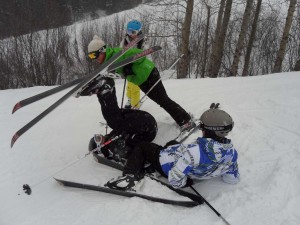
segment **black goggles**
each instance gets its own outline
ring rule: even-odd
[[[139,32],[139,30],[128,29],[127,32],[128,35],[137,35]]]

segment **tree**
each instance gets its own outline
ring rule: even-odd
[[[179,61],[178,72],[178,77],[176,78],[185,78],[187,77],[189,64],[190,58],[189,41],[190,35],[190,31],[192,19],[193,10],[194,0],[187,0],[187,4],[184,22],[183,25],[181,39],[180,54],[182,54],[184,55],[180,62]]]
[[[224,13],[223,14],[225,0],[222,0],[221,2],[218,16],[218,23],[223,25],[219,26],[217,25],[216,33],[212,51],[211,56],[208,72],[209,77],[216,78],[218,75],[221,66],[221,62],[223,55],[223,51],[225,39],[229,22],[231,14],[232,0],[226,0],[225,9]]]
[[[207,21],[205,31],[204,47],[203,60],[203,64],[201,74],[201,78],[204,78],[206,67],[207,62],[208,46],[209,27],[210,23],[211,9],[211,7],[205,3],[205,4],[207,8]]]
[[[293,16],[295,9],[297,1],[298,0],[290,0],[289,8],[288,11],[285,25],[283,33],[280,44],[280,47],[276,58],[274,67],[272,72],[275,73],[281,72],[282,64],[285,53],[286,47],[288,40],[290,29],[292,24]]]
[[[241,28],[239,35],[238,41],[236,46],[233,60],[230,71],[230,76],[236,76],[238,71],[238,67],[242,50],[244,47],[244,43],[247,29],[249,25],[250,17],[253,4],[253,0],[247,0],[247,4],[246,5],[242,23]]]
[[[242,74],[242,76],[246,76],[248,75],[248,71],[249,67],[250,59],[251,54],[253,45],[255,39],[257,27],[259,15],[261,10],[261,6],[262,0],[258,0],[257,3],[254,18],[252,25],[251,31],[247,47],[246,52],[243,71]]]
[[[300,71],[300,60],[299,58],[295,65],[294,70],[295,71]]]

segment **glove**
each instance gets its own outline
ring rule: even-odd
[[[114,79],[118,79],[123,78],[120,74],[116,73],[109,72],[103,76],[108,77]]]
[[[168,148],[167,147],[172,145],[181,144],[179,142],[175,140],[170,140],[172,141],[167,142],[164,147],[164,148]]]
[[[184,187],[183,185],[183,188],[188,187],[194,184],[193,180],[192,179],[188,177],[186,183]]]
[[[123,73],[125,77],[129,76],[130,75],[134,75],[132,68],[132,63],[129,64],[123,67]]]

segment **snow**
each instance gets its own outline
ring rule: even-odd
[[[0,225],[33,225],[37,224],[50,225],[82,224],[139,225],[184,224],[220,225],[225,223],[206,205],[189,208],[160,204],[137,198],[128,198],[90,191],[66,188],[58,184],[52,177],[65,178],[76,181],[83,181],[92,184],[102,185],[111,178],[118,176],[121,172],[96,163],[90,155],[86,156],[89,139],[96,133],[105,133],[105,127],[98,122],[104,122],[96,96],[75,98],[70,98],[19,138],[11,150],[10,143],[13,134],[65,93],[65,91],[20,109],[12,115],[11,112],[15,103],[32,95],[48,90],[54,87],[35,87],[15,90],[0,90],[0,144],[1,148],[0,169]],[[300,224],[300,108],[299,100],[300,96],[300,72],[291,72],[244,78],[190,79],[178,80],[172,79],[163,81],[170,97],[198,118],[209,106],[211,102],[220,102],[223,109],[233,116],[235,125],[230,137],[239,153],[239,167],[242,181],[236,185],[230,185],[222,182],[220,178],[203,181],[193,186],[231,225],[241,224],[246,225],[272,225],[283,224],[296,225]],[[178,135],[178,129],[170,116],[155,103],[149,99],[144,102],[142,109],[151,113],[157,120],[159,127],[159,133],[154,141],[159,144],[163,144]],[[142,190],[154,195],[181,199],[183,198],[152,181],[146,180]],[[116,80],[118,101],[121,102],[123,80]],[[32,188],[32,195],[28,196],[22,192],[22,184],[29,184]],[[191,136],[187,142],[192,142],[199,134]]]

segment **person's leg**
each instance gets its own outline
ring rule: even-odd
[[[159,83],[152,89],[148,95],[148,97],[154,101],[167,111],[170,115],[176,122],[180,127],[192,119],[191,118],[189,114],[178,104],[169,98],[163,85],[161,81],[159,81]],[[140,89],[145,93],[147,93],[156,82],[160,79],[160,75],[157,69],[155,68],[154,68],[147,81],[140,85]]]
[[[149,142],[153,141],[156,136],[157,132],[157,124],[155,118],[150,114],[144,111],[140,110],[123,110],[123,121],[126,125],[125,131],[127,131],[128,136],[126,140],[127,144],[134,146],[138,143],[141,142]]]
[[[161,168],[159,161],[159,157],[160,149],[162,149],[162,146],[157,145],[153,143],[147,143],[143,142],[138,144],[134,149],[132,153],[129,157],[126,163],[124,168],[123,175],[117,178],[111,180],[106,183],[106,186],[113,189],[124,190],[134,190],[138,189],[143,184],[144,170],[144,166],[146,162],[149,162],[154,168],[156,170],[166,177]]]
[[[130,86],[131,94],[131,107],[134,107],[138,109],[140,108],[140,103],[139,105],[140,97],[140,90],[139,86],[136,85],[130,82],[128,82],[128,86]]]
[[[129,174],[133,174],[137,176],[138,176],[142,175],[144,171],[143,171],[145,163],[147,162],[151,164],[154,169],[164,176],[166,176],[163,172],[159,161],[159,157],[160,151],[163,147],[154,143],[152,143],[142,142],[135,146],[125,165],[123,175]]]
[[[130,109],[131,107],[131,94],[132,96],[130,82],[127,82],[126,91],[126,95],[128,99],[127,103],[126,103],[124,108],[126,109]]]
[[[97,94],[98,99],[100,103],[102,112],[104,118],[107,122],[108,126],[113,129],[114,133],[118,135],[121,134],[123,135],[122,139],[124,139],[128,147],[132,148],[138,143],[144,141],[150,142],[156,137],[157,131],[157,125],[156,121],[153,116],[146,112],[141,110],[120,109],[117,100],[115,91],[114,82],[109,85],[112,86],[112,91]],[[110,77],[107,81],[111,82]]]

